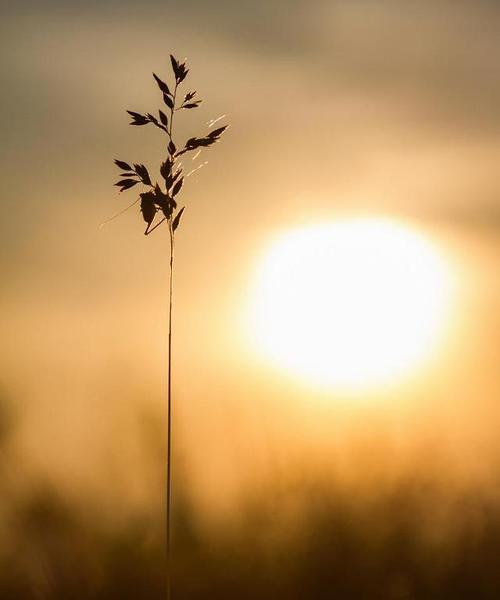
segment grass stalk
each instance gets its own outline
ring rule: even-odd
[[[172,92],[167,84],[154,73],[152,74],[163,96],[163,102],[170,111],[169,116],[159,108],[158,112],[159,118],[150,113],[143,114],[133,111],[127,111],[132,118],[131,125],[140,126],[152,124],[168,137],[167,156],[160,166],[160,172],[165,184],[153,182],[146,166],[139,163],[131,163],[116,159],[115,164],[122,170],[121,179],[115,185],[120,188],[120,193],[139,184],[150,188],[139,194],[140,208],[143,218],[146,223],[145,235],[149,235],[167,220],[170,245],[169,278],[168,329],[167,385],[167,435],[166,464],[166,558],[167,580],[167,600],[172,597],[172,470],[172,406],[172,325],[175,233],[180,224],[185,206],[179,208],[177,200],[184,185],[185,177],[180,157],[186,154],[194,152],[196,158],[200,150],[211,146],[218,142],[228,126],[223,126],[212,130],[200,137],[191,137],[181,146],[177,146],[173,139],[174,112],[198,108],[201,102],[196,91],[188,92],[179,103],[177,95],[178,87],[186,78],[189,71],[185,62],[180,62],[170,54],[170,59],[175,83]]]
[[[166,485],[166,551],[167,573],[167,600],[171,600],[172,568],[171,543],[171,506],[172,484],[172,320],[173,298],[174,249],[174,234],[171,223],[169,223],[170,252],[169,271],[169,297],[168,320],[168,359],[167,382],[167,462]]]

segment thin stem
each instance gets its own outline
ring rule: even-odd
[[[167,600],[171,600],[171,573],[172,569],[171,550],[171,500],[172,478],[172,407],[171,380],[172,346],[172,315],[173,293],[173,275],[174,253],[174,234],[172,226],[172,220],[169,218],[170,256],[169,289],[168,343],[168,363],[167,386],[167,478],[166,501],[166,549],[167,571]],[[173,96],[173,105],[171,109],[170,121],[170,125],[168,133],[170,142],[172,142],[172,132],[177,88],[178,85],[176,81]]]
[[[170,248],[169,283],[169,301],[168,324],[168,361],[167,384],[167,478],[166,501],[166,548],[167,570],[167,600],[171,598],[171,531],[171,504],[172,452],[172,405],[171,382],[172,348],[172,317],[173,295],[173,277],[174,255],[174,234],[171,220],[169,220]]]
[[[110,222],[123,214],[135,205],[140,199],[140,197],[135,200],[129,205],[123,209],[116,213],[114,215],[107,219],[99,225],[99,229],[103,227]]]
[[[158,222],[150,229],[149,230],[149,225],[148,223],[148,227],[145,233],[145,235],[149,235],[150,234],[166,220],[166,217],[164,217]]]

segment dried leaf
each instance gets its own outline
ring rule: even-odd
[[[123,161],[121,161],[117,159],[115,159],[114,162],[119,168],[125,171],[130,171],[132,168],[129,164]]]
[[[212,138],[216,138],[220,137],[228,127],[229,126],[224,126],[209,132],[208,137]]]
[[[173,188],[172,192],[172,196],[174,196],[175,197],[180,191],[183,185],[184,179],[185,178],[180,178],[176,183]]]
[[[174,155],[176,151],[176,147],[174,142],[171,140],[168,145],[168,151],[170,155]]]
[[[148,117],[139,113],[137,113],[133,111],[127,111],[129,110],[125,111],[130,114],[134,120],[129,124],[134,125],[145,125],[149,123],[149,121]]]
[[[145,165],[139,164],[134,164],[134,168],[137,174],[145,185],[152,185],[150,177],[147,169]]]
[[[176,174],[169,173],[165,178],[166,185],[167,189],[170,189],[175,182],[182,173],[182,168],[178,168],[175,173]]]
[[[193,99],[197,92],[196,91],[192,91],[188,93],[187,93],[184,98],[183,102],[188,102],[192,99]]]
[[[145,223],[151,224],[154,219],[157,210],[154,203],[154,194],[150,192],[145,192],[147,193],[140,194],[141,200],[141,210]]]
[[[177,153],[177,156],[180,156],[185,153],[196,149],[204,145],[208,145],[205,142],[206,138],[198,138],[194,137],[189,139],[188,139],[183,149]]]
[[[160,173],[165,180],[167,180],[170,176],[173,163],[170,157],[167,160],[163,162],[160,168]]]
[[[175,78],[178,79],[179,69],[179,63],[171,53],[170,58],[172,67],[174,75]]]
[[[163,97],[164,102],[168,108],[172,110],[174,107],[174,103],[172,98],[168,95],[164,94]]]
[[[196,101],[198,102],[190,103],[186,104],[181,107],[184,109],[189,109],[196,108],[200,105],[201,101]]]
[[[189,71],[186,67],[184,62],[183,64],[179,65],[179,75],[177,79],[177,83],[182,83],[182,82],[186,77]]]
[[[159,114],[160,120],[165,127],[168,127],[168,118],[166,114],[163,111],[159,110]]]
[[[129,179],[125,179],[113,184],[116,186],[121,187],[120,192],[121,192],[130,188],[139,183],[137,180]]]
[[[164,94],[172,96],[167,84],[163,81],[154,73],[153,72],[153,77],[154,77],[160,89],[163,93]]]
[[[181,64],[172,54],[170,56],[172,67],[177,84],[181,83],[186,77],[189,70],[186,68],[186,64],[184,63]]]
[[[174,219],[172,223],[172,229],[174,233],[175,231],[179,225],[182,215],[185,209],[185,207],[182,207],[178,212]]]

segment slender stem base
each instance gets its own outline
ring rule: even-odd
[[[167,462],[166,485],[166,556],[167,578],[167,600],[171,600],[172,565],[171,554],[171,500],[172,478],[172,392],[171,377],[172,355],[172,316],[173,294],[173,277],[174,255],[174,235],[171,223],[169,221],[170,245],[169,286],[168,332],[168,359],[167,382]]]
[[[172,410],[171,377],[172,351],[172,321],[173,287],[174,247],[174,231],[171,217],[168,221],[170,244],[169,288],[168,342],[168,364],[167,387],[167,478],[166,501],[166,549],[167,583],[167,600],[171,600],[172,567],[171,550],[171,505],[172,471]],[[178,83],[176,78],[176,81],[173,96],[173,101],[170,113],[170,126],[168,132],[170,143],[172,143],[172,132],[174,117],[174,110]]]

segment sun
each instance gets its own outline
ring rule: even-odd
[[[437,347],[444,331],[451,298],[450,268],[433,243],[423,235],[398,221],[381,218],[351,218],[292,230],[279,236],[266,251],[257,269],[247,314],[248,335],[256,352],[272,364],[313,384],[349,390],[359,390],[399,380],[426,361]]]

